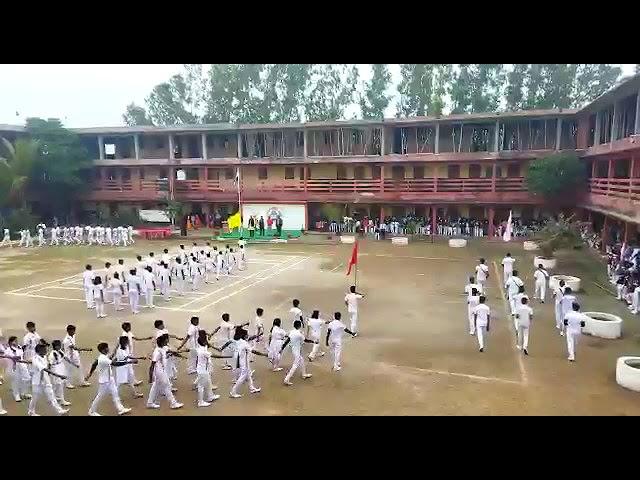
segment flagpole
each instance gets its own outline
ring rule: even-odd
[[[238,198],[239,208],[240,218],[241,222],[239,232],[241,238],[243,235],[243,223],[242,214],[241,193],[241,165],[239,165],[237,171],[237,182]]]

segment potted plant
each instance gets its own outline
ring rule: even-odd
[[[558,221],[549,220],[545,226],[536,234],[533,240],[538,246],[542,255],[534,257],[534,266],[536,267],[541,263],[545,269],[552,269],[556,267],[557,261],[553,254],[559,249],[582,248],[582,239],[578,222],[573,221],[573,216],[566,220],[563,215],[559,215]]]

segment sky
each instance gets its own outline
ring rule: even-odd
[[[0,68],[0,124],[22,125],[27,117],[58,118],[68,127],[115,126],[123,124],[122,115],[129,103],[134,102],[139,105],[144,105],[144,100],[155,85],[182,71],[182,64],[2,64]],[[397,83],[400,77],[399,64],[390,64],[393,84]],[[371,76],[369,65],[360,64],[360,76],[364,81]],[[624,76],[634,73],[635,64],[621,64]],[[388,107],[387,116],[394,116],[395,102]]]

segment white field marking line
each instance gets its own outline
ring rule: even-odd
[[[496,275],[496,280],[498,284],[500,290],[503,303],[507,319],[509,324],[508,327],[512,333],[517,344],[517,333],[510,329],[513,325],[512,318],[510,311],[510,307],[506,299],[504,288],[501,281],[502,277],[498,269],[497,263],[494,261],[492,261]],[[528,377],[521,354],[514,346],[518,362],[521,378],[524,385],[528,385]]]
[[[248,276],[243,277],[236,281],[230,284],[225,285],[213,291],[206,294],[200,298],[188,302],[182,306],[184,308],[191,304],[204,299],[213,295],[225,289],[236,285],[256,276],[278,267],[283,264],[278,264],[278,265],[270,267],[252,274]],[[286,263],[288,261],[282,263]]]
[[[338,264],[338,265],[329,271],[333,272],[335,271],[339,268],[344,264],[342,262]]]
[[[39,284],[31,285],[24,287],[16,289],[4,293],[14,293],[18,292],[22,290],[27,290],[32,288],[41,287],[39,286],[50,284],[50,283],[61,282],[78,276],[80,274],[74,274],[74,275],[67,277],[66,277],[45,282]]]
[[[39,298],[57,300],[70,301],[81,302],[85,302],[85,299],[66,298],[62,297],[57,297],[41,295],[37,295],[26,293],[22,293],[6,292],[6,294],[18,296],[20,296],[32,298]]]
[[[406,256],[387,254],[376,254],[375,257],[397,258],[412,259],[434,260],[445,261],[461,261],[460,259],[452,258],[433,257],[419,256]],[[361,255],[366,255],[364,254],[358,254]]]
[[[42,291],[51,289],[55,289],[83,291],[85,289],[81,286],[73,287],[57,286],[47,286],[25,293],[28,295]],[[199,292],[187,291],[184,296],[193,296],[198,297],[206,294],[203,292]],[[161,298],[163,296],[158,293],[154,293],[154,297]],[[175,292],[177,295],[178,291],[176,290],[170,290],[170,292]]]
[[[488,377],[470,374],[431,369],[426,369],[415,367],[402,366],[394,365],[396,367],[430,373],[442,375],[467,378],[480,381],[491,382],[496,382],[520,385],[525,385],[523,381],[510,380],[497,377]]]
[[[306,261],[311,257],[306,257],[285,267],[280,270],[275,272],[269,276],[263,277],[256,281],[244,286],[243,287],[208,304],[200,308],[197,312],[201,312],[206,309],[243,291],[251,287],[261,283],[294,267]]]

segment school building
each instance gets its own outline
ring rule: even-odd
[[[510,209],[525,219],[562,207],[577,208],[584,219],[589,218],[608,235],[616,229],[629,240],[638,237],[640,213],[640,75],[633,76],[580,110],[540,110],[394,119],[247,125],[239,124],[190,125],[171,127],[115,127],[75,129],[94,160],[95,168],[82,208],[90,210],[103,203],[113,211],[120,205],[132,205],[141,208],[159,208],[171,198],[190,204],[192,212],[233,211],[237,209],[236,171],[240,168],[243,204],[283,207],[292,206],[303,212],[304,228],[312,230],[324,204],[347,205],[348,213],[380,217],[414,212],[435,222],[436,214],[489,219],[490,226],[506,219]],[[584,192],[567,192],[564,205],[550,205],[528,191],[524,177],[529,161],[559,150],[574,150],[589,168],[588,189]],[[0,126],[0,135],[12,140],[23,133],[23,127]]]

